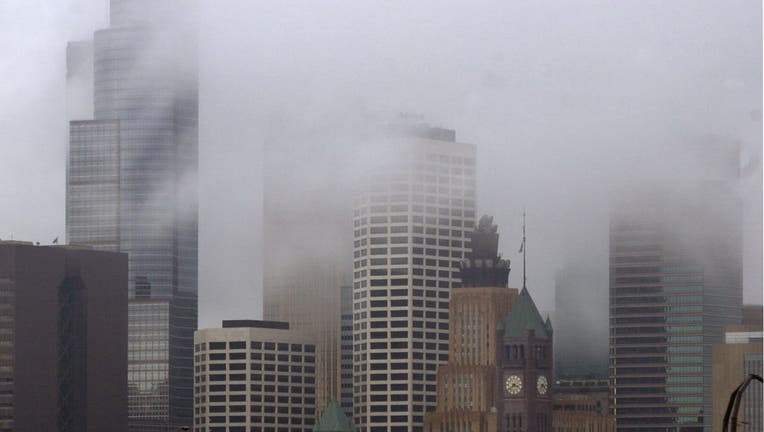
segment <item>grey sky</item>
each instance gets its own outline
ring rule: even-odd
[[[517,285],[521,276],[517,252],[522,209],[528,209],[528,283],[541,310],[553,308],[554,270],[574,260],[607,269],[607,211],[603,196],[621,182],[671,172],[669,161],[684,157],[677,143],[712,138],[742,144],[744,162],[761,160],[762,61],[761,2],[746,0],[688,1],[475,1],[401,1],[379,2],[301,1],[268,2],[200,0],[200,326],[216,325],[224,317],[260,317],[260,160],[263,140],[272,132],[271,119],[278,116],[330,138],[331,131],[360,113],[416,112],[435,125],[457,129],[457,140],[475,143],[478,149],[478,209],[494,215],[501,233],[501,251],[515,262],[509,284]],[[0,200],[0,236],[46,242],[64,235],[64,176],[66,152],[65,91],[65,41],[84,38],[107,24],[104,0],[7,0],[0,2]],[[762,302],[761,163],[737,188],[745,202],[745,301]]]

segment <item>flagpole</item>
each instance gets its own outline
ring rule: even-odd
[[[523,251],[523,289],[527,289],[526,284],[526,255],[527,251],[526,244],[526,225],[525,220],[526,216],[524,210],[523,215],[523,237],[522,241]]]

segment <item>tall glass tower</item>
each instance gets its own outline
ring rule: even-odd
[[[712,423],[712,344],[723,342],[724,326],[739,323],[741,318],[742,290],[740,207],[731,190],[722,183],[707,181],[687,184],[673,183],[669,192],[665,187],[643,188],[622,194],[622,204],[612,212],[610,231],[610,336],[609,373],[612,407],[619,432],[655,431],[670,432],[710,432]]]
[[[130,431],[167,431],[191,424],[193,417],[193,334],[197,325],[197,213],[198,107],[195,36],[181,8],[170,14],[169,2],[111,0],[111,27],[95,32],[92,44],[71,43],[68,52],[69,96],[92,101],[93,119],[70,118],[85,113],[81,107],[70,115],[69,155],[67,169],[66,229],[68,242],[89,244],[98,249],[120,251],[129,253],[129,318],[128,379]],[[82,86],[73,91],[71,82]]]

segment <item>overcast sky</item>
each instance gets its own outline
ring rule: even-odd
[[[683,144],[708,140],[741,144],[746,174],[735,190],[744,202],[745,301],[761,303],[762,174],[761,167],[762,69],[761,2],[748,0],[597,1],[392,1],[384,2],[199,0],[200,36],[200,326],[213,326],[226,317],[260,317],[261,152],[275,116],[327,135],[358,113],[417,113],[436,126],[456,129],[457,140],[476,144],[478,152],[478,211],[495,215],[505,256],[517,262],[522,209],[528,212],[528,276],[530,289],[541,310],[553,309],[555,270],[575,263],[607,269],[607,206],[604,198],[612,186],[672,170],[672,161],[684,158]],[[65,47],[68,40],[89,38],[94,30],[107,26],[105,0],[0,0],[0,237],[46,242],[64,235],[64,193],[67,128],[65,114]],[[509,284],[518,285],[521,266],[515,265]]]

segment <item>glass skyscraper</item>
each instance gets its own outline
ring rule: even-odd
[[[610,332],[609,374],[612,406],[619,432],[710,432],[712,428],[712,344],[723,342],[723,326],[739,323],[741,318],[742,292],[740,205],[726,182],[714,180],[672,184],[653,188],[644,187],[622,193],[611,218],[610,235]]]
[[[82,53],[89,44],[70,44],[69,58],[92,60],[92,66],[76,69],[90,72],[92,82],[78,89],[86,100],[93,100],[93,119],[71,119],[67,176],[67,238],[69,242],[89,244],[99,249],[129,253],[129,299],[128,394],[130,431],[165,431],[191,425],[193,417],[193,335],[197,322],[197,210],[198,108],[195,37],[181,9],[173,16],[166,2],[111,0],[111,27],[96,32],[92,44],[92,57]],[[69,82],[84,82],[71,69],[77,61],[69,61]],[[68,97],[77,97],[70,87]]]

